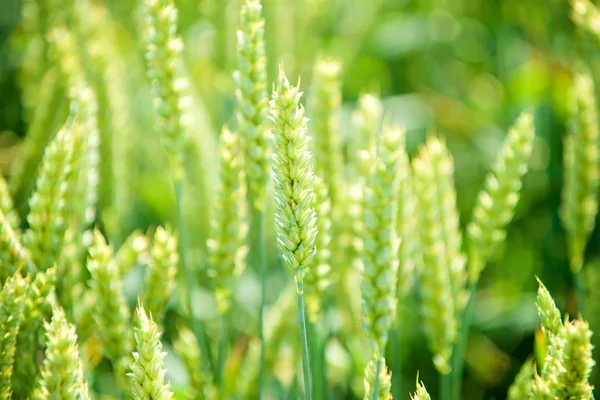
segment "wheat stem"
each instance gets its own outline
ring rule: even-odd
[[[181,267],[184,272],[185,284],[185,292],[187,295],[187,303],[190,321],[190,325],[198,343],[201,353],[201,357],[204,358],[202,364],[208,366],[212,371],[212,360],[209,352],[210,350],[208,346],[206,336],[202,322],[194,316],[193,307],[193,275],[190,267],[187,261],[186,251],[187,247],[187,234],[183,209],[183,185],[182,178],[175,178],[174,182],[179,233],[180,237],[179,244],[180,259]]]
[[[257,230],[256,257],[260,275],[260,295],[259,318],[259,329],[260,351],[260,364],[258,388],[258,396],[260,397],[263,391],[264,381],[265,357],[264,318],[264,311],[266,300],[266,287],[267,267],[265,257],[265,249],[264,218],[264,213],[262,209],[256,209],[255,218]]]
[[[453,395],[453,375],[450,373],[439,373],[440,385],[440,397],[439,395],[440,400],[451,400]]]
[[[462,377],[463,373],[469,334],[472,322],[474,307],[476,288],[476,283],[471,283],[469,286],[469,298],[462,317],[460,335],[453,351],[452,368],[452,399],[456,400],[460,399]]]
[[[303,284],[301,280],[298,280],[298,274],[296,283],[297,289],[298,311],[299,324],[301,343],[302,351],[302,355],[304,390],[304,400],[312,400],[312,383],[310,367],[309,348],[307,337],[307,333],[305,313],[304,300]]]
[[[216,374],[216,379],[219,386],[219,392],[222,397],[224,394],[224,383],[223,374],[225,363],[227,358],[228,344],[228,319],[226,313],[220,314],[221,333],[219,345],[218,368]]]

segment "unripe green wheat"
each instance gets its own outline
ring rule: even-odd
[[[339,189],[342,181],[343,163],[341,148],[341,138],[337,116],[341,102],[341,64],[338,60],[326,59],[318,59],[314,65],[310,105],[311,117],[311,125],[314,136],[315,160],[315,170],[327,186],[330,197],[335,205],[340,201]]]
[[[28,270],[33,271],[35,267],[33,265],[29,251],[21,245],[18,237],[2,210],[0,210],[0,283],[3,283],[7,278],[15,273],[20,266],[25,266]]]
[[[317,226],[318,234],[316,237],[315,245],[318,250],[309,272],[306,276],[307,284],[307,306],[309,319],[312,323],[316,322],[322,306],[325,296],[325,291],[330,282],[331,267],[330,262],[331,252],[330,248],[332,223],[331,218],[331,201],[328,195],[327,187],[322,180],[316,177],[315,182],[315,194],[313,206],[317,214]]]
[[[414,186],[418,199],[418,233],[423,256],[423,265],[418,268],[424,327],[430,348],[434,354],[434,365],[443,374],[450,372],[449,362],[452,351],[452,346],[457,337],[456,303],[451,276],[449,258],[446,244],[444,215],[440,213],[446,209],[445,205],[454,201],[452,195],[441,190],[449,187],[445,182],[452,181],[453,161],[443,142],[436,138],[430,136],[425,144],[420,148],[417,157],[413,160]]]
[[[103,342],[104,354],[114,363],[117,374],[124,373],[125,365],[132,349],[130,330],[130,313],[127,305],[119,269],[112,257],[113,255],[112,248],[108,245],[100,232],[96,230],[94,234],[94,241],[91,248],[87,266],[92,278],[90,284],[96,299],[96,304],[93,310],[94,315],[99,328],[99,335]]]
[[[160,333],[157,326],[152,319],[148,317],[143,307],[140,305],[137,310],[137,316],[134,330],[135,346],[136,351],[133,354],[134,360],[131,366],[131,372],[128,374],[131,379],[132,388],[131,393],[134,400],[163,400],[172,399],[173,395],[171,391],[168,383],[165,383],[165,375],[166,371],[163,365],[163,359],[166,354],[162,350],[162,346],[160,340]]]
[[[591,331],[596,333],[592,342],[595,345],[593,351],[593,360],[600,360],[600,347],[597,345],[598,341],[598,332],[600,332],[600,293],[597,289],[600,285],[600,263],[596,260],[583,268],[584,273],[586,294],[585,301],[586,319],[589,323]],[[592,373],[591,381],[595,383],[600,381],[600,370],[595,368]]]
[[[355,128],[355,132],[353,137],[349,144],[350,148],[350,152],[349,157],[353,164],[360,167],[360,158],[359,153],[362,151],[375,152],[376,142],[376,137],[380,131],[383,113],[383,106],[379,98],[371,94],[364,93],[360,95],[358,102],[358,109],[353,112],[352,118],[353,124]]]
[[[33,388],[32,382],[37,381],[38,369],[38,350],[43,347],[43,339],[40,335],[44,320],[49,319],[52,311],[51,298],[52,300],[56,278],[56,268],[53,267],[45,271],[36,273],[27,287],[23,316],[17,338],[16,352],[18,356],[15,360],[14,369],[12,377],[13,393],[13,398],[27,398]]]
[[[375,389],[375,378],[377,371],[376,365],[378,361],[381,363],[379,375],[380,375],[379,382],[379,390],[375,398],[379,400],[392,400],[391,389],[391,373],[385,364],[385,359],[379,355],[375,355],[373,359],[369,361],[365,369],[365,376],[364,383],[365,391],[364,400],[369,400],[373,399],[373,392]]]
[[[220,314],[226,314],[230,306],[232,287],[236,279],[245,267],[245,259],[248,249],[245,243],[248,230],[246,203],[246,185],[243,161],[243,153],[240,147],[240,139],[238,135],[230,131],[225,127],[222,131],[220,139],[220,167],[221,181],[214,204],[213,217],[211,224],[211,235],[207,241],[207,245],[211,267],[210,273],[214,281],[215,294]]]
[[[550,399],[557,394],[560,389],[560,383],[559,378],[565,371],[562,359],[563,350],[565,345],[564,328],[561,319],[560,312],[556,306],[552,297],[540,280],[538,279],[539,286],[536,305],[544,334],[547,350],[540,376],[535,377],[532,388],[533,398]]]
[[[572,92],[574,96],[570,130],[564,141],[564,183],[562,195],[561,215],[567,234],[571,270],[578,272],[583,265],[585,248],[595,224],[595,220],[598,209],[598,197],[600,189],[600,133],[598,123],[597,105],[593,80],[589,72],[575,74]]]
[[[415,194],[413,179],[413,173],[406,150],[404,148],[400,150],[399,159],[399,185],[397,227],[397,234],[400,239],[399,251],[398,254],[399,264],[397,288],[397,293],[399,300],[408,295],[414,283],[414,274],[416,265],[422,263],[422,257],[419,250],[419,238],[417,232],[417,198]],[[461,267],[457,262],[456,267]]]
[[[19,274],[15,274],[9,278],[3,286],[0,296],[0,399],[10,399],[12,395],[12,385],[11,381],[15,355],[17,337],[25,304],[26,285],[30,282]]]
[[[588,0],[570,0],[572,11],[571,18],[576,24],[588,30],[600,38],[600,13],[592,1]]]
[[[45,152],[37,184],[37,190],[30,199],[30,212],[27,218],[30,228],[24,235],[24,244],[30,251],[35,264],[42,271],[47,270],[57,261],[61,251],[72,208],[85,148],[85,141],[80,130],[67,125],[60,131]]]
[[[0,211],[3,212],[7,220],[15,232],[19,232],[20,226],[20,219],[14,207],[13,201],[8,186],[4,177],[1,173],[0,176]]]
[[[361,282],[363,317],[363,326],[368,337],[373,343],[377,352],[383,353],[387,340],[388,332],[391,326],[395,314],[396,302],[396,291],[398,264],[398,252],[399,238],[397,237],[396,226],[399,181],[398,180],[400,154],[404,146],[404,130],[397,127],[385,127],[378,146],[376,159],[373,164],[373,168],[368,181],[364,207],[365,228],[364,239],[364,268]]]
[[[514,215],[514,211],[518,201],[522,185],[522,177],[527,171],[527,164],[532,151],[535,136],[533,115],[529,112],[523,112],[509,131],[504,143],[502,152],[488,176],[485,183],[485,187],[479,194],[473,213],[472,219],[467,228],[467,238],[469,253],[469,281],[472,285],[477,282],[481,273],[494,249],[503,241],[506,235],[505,227],[510,222]]]
[[[140,231],[134,231],[126,239],[117,252],[114,258],[120,272],[120,276],[124,276],[134,268],[140,261],[140,257],[148,250],[149,244],[148,238]]]
[[[262,16],[262,5],[260,0],[245,0],[240,11],[240,26],[237,33],[238,68],[233,76],[236,87],[237,110],[236,115],[239,133],[246,146],[246,172],[249,190],[255,208],[262,210],[270,171],[270,149],[269,132],[265,124],[269,107],[266,89],[267,79],[267,62],[265,53],[264,32],[264,20]]]
[[[316,252],[315,241],[317,233],[316,222],[316,212],[312,206],[314,197],[314,179],[309,148],[310,138],[307,134],[306,119],[304,115],[304,109],[298,104],[302,95],[298,86],[291,86],[281,66],[278,81],[271,102],[271,118],[274,122],[273,133],[275,148],[273,163],[274,194],[276,210],[275,220],[279,230],[277,237],[286,265],[295,273],[298,293],[303,291],[303,280],[305,272],[314,258]]]
[[[211,400],[217,398],[216,389],[213,384],[213,378],[212,374],[207,366],[202,364],[200,352],[196,339],[192,331],[186,328],[181,328],[177,337],[174,343],[174,347],[177,353],[181,356],[189,377],[190,390],[187,394],[190,399],[199,399]]]
[[[556,306],[554,300],[549,292],[542,282],[538,279],[539,288],[538,288],[536,305],[538,313],[544,333],[547,338],[551,335],[559,335],[563,326],[560,312]]]
[[[56,305],[51,322],[45,324],[47,340],[47,347],[39,384],[32,396],[32,400],[59,399],[75,399],[80,400],[91,399],[87,384],[84,380],[82,364],[80,360],[75,327],[68,323],[64,311]]]
[[[154,318],[158,324],[162,323],[166,306],[175,286],[175,277],[179,260],[178,251],[178,242],[177,235],[167,226],[166,228],[158,227],[154,235],[151,251],[149,263],[145,278],[145,284],[143,296],[143,301],[149,312]]]
[[[411,400],[431,400],[431,398],[425,387],[425,385],[421,382],[417,382],[417,388],[415,393],[411,395]]]
[[[592,357],[591,332],[587,322],[580,320],[575,320],[565,324],[564,337],[564,346],[562,356],[562,364],[564,369],[558,377],[561,389],[558,398],[563,399],[584,399],[588,400],[592,398],[593,387],[588,382],[590,374],[595,363]]]
[[[156,128],[163,140],[176,181],[183,177],[183,155],[184,137],[181,124],[182,108],[186,100],[183,95],[189,84],[182,71],[183,65],[181,54],[183,43],[176,33],[177,25],[177,11],[173,0],[144,0],[143,4],[144,20],[144,39],[146,48],[147,74],[151,82],[154,110],[156,117]]]
[[[532,386],[534,374],[533,365],[533,360],[529,358],[524,362],[516,376],[514,381],[510,387],[508,393],[508,400],[520,400],[527,399],[531,398],[532,394]]]

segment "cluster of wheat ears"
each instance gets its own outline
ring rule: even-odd
[[[235,127],[223,127],[219,140],[219,187],[211,201],[210,224],[205,257],[220,317],[220,339],[213,341],[199,315],[193,293],[196,270],[186,257],[191,246],[182,209],[185,192],[186,136],[191,90],[182,59],[183,42],[176,33],[177,11],[172,0],[144,0],[142,5],[146,70],[151,86],[155,128],[164,144],[177,201],[177,228],[159,227],[148,234],[135,231],[116,250],[95,225],[103,138],[99,109],[107,104],[119,108],[118,88],[95,80],[94,69],[111,78],[118,74],[94,41],[98,21],[87,23],[87,16],[102,14],[90,1],[76,1],[66,10],[68,25],[46,26],[45,40],[55,64],[44,73],[43,86],[60,80],[67,87],[69,115],[44,152],[25,222],[12,202],[11,188],[24,172],[16,170],[12,180],[0,179],[0,396],[4,399],[84,399],[94,397],[88,379],[99,359],[109,362],[116,393],[135,399],[170,399],[174,397],[166,376],[161,336],[167,303],[176,289],[183,294],[186,320],[173,335],[173,347],[186,365],[189,380],[185,396],[192,398],[270,398],[265,383],[277,367],[267,368],[269,352],[277,352],[277,332],[285,325],[266,326],[264,313],[267,284],[267,239],[277,241],[282,261],[294,277],[296,296],[304,398],[323,397],[320,379],[327,365],[321,357],[324,338],[314,332],[329,301],[352,302],[360,288],[360,317],[341,324],[359,324],[371,358],[364,366],[364,399],[390,399],[392,382],[385,355],[389,332],[394,324],[401,333],[405,299],[413,290],[419,294],[422,326],[440,381],[440,400],[458,399],[477,285],[483,269],[505,236],[516,207],[535,139],[533,112],[523,111],[511,128],[480,193],[463,235],[457,210],[453,159],[443,138],[431,133],[412,158],[405,149],[405,129],[385,123],[381,101],[374,95],[363,94],[353,118],[357,134],[343,153],[337,115],[341,100],[339,61],[323,58],[316,61],[308,103],[309,119],[305,116],[300,85],[291,85],[282,66],[269,96],[261,0],[243,0],[237,40],[238,63],[233,78],[236,102]],[[600,177],[600,141],[595,90],[589,71],[582,67],[573,73],[572,123],[564,144],[564,190],[560,216],[566,230],[572,273],[579,279],[584,262],[584,252],[597,214]],[[543,355],[524,364],[508,394],[509,399],[591,399],[593,388],[588,381],[593,365],[591,331],[583,317],[563,317],[540,280],[537,307],[543,334]],[[230,348],[229,320],[234,284],[249,258],[261,274],[261,303],[256,322],[258,337],[251,339],[234,383],[224,384],[223,372]],[[573,2],[573,20],[600,36],[600,13],[586,0]],[[144,264],[144,282],[133,314],[128,302],[124,279],[137,264]],[[430,399],[424,384],[418,380],[412,399]],[[41,105],[35,109],[33,124],[53,112]],[[285,322],[288,308],[283,306],[279,320]],[[267,233],[275,225],[276,239]]]

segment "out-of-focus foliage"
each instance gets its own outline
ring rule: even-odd
[[[536,137],[516,214],[502,243],[482,275],[477,294],[472,333],[467,347],[463,399],[505,398],[510,383],[531,354],[538,320],[535,308],[536,274],[548,285],[560,309],[576,314],[575,285],[570,274],[564,228],[558,215],[563,177],[562,139],[568,127],[573,69],[577,62],[587,63],[598,83],[600,42],[570,22],[570,5],[564,0],[507,0],[263,0],[269,91],[282,60],[292,84],[301,76],[302,91],[309,92],[315,59],[325,55],[341,61],[342,105],[339,117],[342,150],[348,160],[357,130],[351,119],[360,93],[373,92],[381,96],[386,120],[406,126],[406,147],[411,158],[427,132],[437,131],[444,138],[454,160],[457,201],[463,231],[483,182],[501,148],[507,129],[522,109],[531,109],[535,117]],[[83,67],[97,94],[99,133],[112,139],[101,143],[98,224],[114,249],[119,249],[131,232],[175,221],[175,200],[170,181],[169,163],[154,122],[150,83],[145,72],[142,1],[126,0],[81,0],[89,9],[70,14],[74,1],[50,0],[0,0],[0,170],[6,178],[21,220],[25,221],[44,150],[68,115],[67,79],[60,68],[60,55],[51,46],[50,27],[64,23],[85,45]],[[196,316],[205,323],[215,353],[219,335],[218,310],[212,292],[206,247],[218,172],[218,135],[224,122],[235,127],[235,86],[232,74],[236,67],[236,32],[241,0],[179,0],[178,34],[183,38],[183,69],[189,81],[185,130],[186,212],[190,245],[188,255],[199,284],[193,293]],[[329,335],[320,363],[327,366],[327,374],[317,386],[322,398],[362,398],[364,368],[371,357],[354,310],[360,310],[360,295],[356,284],[356,298],[342,301],[333,289],[347,284],[339,280],[345,267],[332,263],[330,295],[321,307],[325,326],[315,326],[310,336]],[[272,221],[267,223],[269,273],[266,318],[268,393],[276,398],[301,389],[296,374],[300,355],[292,300],[285,300],[290,275],[282,266]],[[243,383],[249,399],[255,397],[257,312],[260,299],[258,268],[250,262],[232,290],[229,336],[233,342],[225,367],[225,391],[234,394]],[[437,375],[425,342],[416,292],[399,303],[396,323],[386,350],[394,398],[408,399],[417,372],[431,394],[438,393]],[[207,379],[186,374],[186,359],[172,349],[185,313],[180,285],[176,286],[164,319],[164,364],[176,398],[184,398],[189,381]],[[102,358],[99,334],[78,331],[84,366],[95,371],[89,378],[90,392],[115,396],[116,390],[108,362]],[[131,311],[144,281],[143,269],[136,263],[125,276],[124,288]],[[600,236],[594,232],[587,247],[586,260],[598,255]],[[587,307],[598,315],[598,303]],[[82,296],[81,303],[96,301]],[[600,333],[591,339],[599,344]]]

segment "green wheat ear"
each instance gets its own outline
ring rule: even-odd
[[[56,137],[45,151],[39,176],[37,182],[37,189],[30,200],[30,212],[27,218],[30,228],[24,235],[24,244],[30,251],[35,264],[40,270],[44,271],[53,266],[60,256],[74,201],[81,166],[86,146],[81,130],[73,124],[68,124],[58,132]]]
[[[304,116],[304,110],[299,103],[302,93],[297,86],[291,86],[281,66],[278,81],[271,102],[271,118],[273,122],[273,135],[275,147],[273,162],[274,195],[276,210],[275,218],[278,229],[277,239],[283,253],[283,258],[288,268],[295,273],[298,293],[302,293],[304,274],[316,255],[315,243],[317,232],[316,222],[317,216],[313,206],[315,178],[313,172],[309,147],[310,138],[307,134],[307,120]]]
[[[400,164],[399,160],[404,144],[404,129],[396,127],[385,127],[382,133],[376,155],[368,182],[364,205],[365,230],[364,237],[364,268],[361,282],[363,317],[363,325],[367,335],[375,346],[375,350],[382,353],[386,345],[388,332],[391,327],[396,307],[396,289],[398,272],[398,249],[399,241],[396,224],[398,200],[398,190],[399,184],[398,177]]]
[[[588,380],[595,363],[592,357],[592,351],[593,347],[591,343],[592,332],[590,330],[587,322],[580,320],[575,320],[565,324],[564,343],[562,358],[562,362],[564,369],[558,377],[561,390],[558,398],[571,399],[592,399],[593,386],[589,384]]]
[[[163,140],[176,181],[183,177],[183,158],[184,136],[182,132],[182,124],[183,106],[187,100],[183,94],[188,88],[189,84],[183,73],[183,62],[181,54],[183,46],[181,39],[176,34],[177,26],[177,11],[173,0],[144,0],[142,9],[144,13],[144,38],[146,49],[147,75],[150,80],[153,97],[153,104],[156,121],[156,128]]]
[[[333,203],[337,204],[340,200],[339,190],[343,175],[343,158],[341,148],[341,138],[338,120],[338,113],[341,102],[341,64],[338,60],[328,59],[318,59],[314,67],[310,101],[311,131],[314,135],[315,161],[315,170],[325,183]]]
[[[137,264],[141,262],[140,257],[146,253],[149,247],[149,241],[147,236],[140,231],[135,231],[130,234],[121,246],[114,257],[119,269],[120,276],[124,276],[132,270]]]
[[[145,285],[143,295],[143,299],[151,315],[154,315],[157,323],[162,324],[164,317],[166,306],[175,286],[175,278],[179,261],[177,236],[168,225],[166,228],[158,227],[154,235],[152,246],[150,252],[150,258],[145,278]]]
[[[506,225],[512,220],[522,186],[522,179],[527,170],[527,166],[532,150],[535,136],[533,115],[529,112],[523,112],[510,130],[504,142],[502,152],[492,170],[486,178],[485,187],[479,194],[474,209],[472,219],[467,228],[467,239],[469,251],[469,281],[472,285],[477,282],[481,273],[494,250],[506,237]]]
[[[9,400],[12,396],[12,385],[11,381],[15,355],[17,337],[22,318],[25,305],[26,286],[30,282],[19,274],[15,274],[9,278],[3,286],[0,295],[0,398]]]
[[[447,245],[449,241],[447,228],[456,226],[454,220],[447,224],[445,212],[451,209],[455,199],[452,186],[453,162],[444,142],[434,137],[429,137],[418,153],[412,164],[414,175],[414,186],[418,202],[418,234],[423,257],[423,265],[418,265],[417,272],[420,278],[420,293],[424,326],[430,349],[434,354],[434,364],[441,373],[446,374],[450,372],[449,362],[452,352],[452,346],[457,337],[457,303],[460,299],[455,298],[455,291],[459,286],[453,281],[451,267],[459,262],[452,262],[451,253]],[[451,214],[450,220],[457,218]]]
[[[540,375],[535,374],[532,389],[534,397],[544,399],[558,392],[560,386],[558,377],[564,370],[561,357],[564,345],[564,328],[561,319],[561,315],[551,295],[542,282],[538,279],[539,288],[538,289],[536,306],[547,346],[547,353],[542,366]]]
[[[375,153],[376,142],[376,138],[381,129],[383,113],[383,106],[380,99],[376,96],[366,93],[360,95],[358,102],[358,108],[352,113],[352,121],[356,130],[352,139],[349,143],[350,148],[349,153],[349,158],[352,164],[356,167],[359,173],[361,162],[359,153],[365,151]]]
[[[173,394],[170,390],[169,384],[165,382],[165,375],[166,371],[163,365],[163,361],[166,354],[162,350],[162,346],[160,340],[160,333],[157,326],[152,319],[146,313],[142,305],[137,308],[136,317],[136,321],[134,330],[135,346],[135,351],[133,354],[134,361],[131,365],[131,371],[128,375],[131,380],[131,392],[133,400],[167,400],[173,398]]]
[[[425,387],[425,385],[421,382],[417,382],[417,388],[415,393],[411,395],[411,400],[431,400],[431,398]]]
[[[539,280],[539,285],[537,306],[547,345],[547,354],[543,363],[541,374],[534,376],[532,388],[533,397],[543,399],[591,399],[593,387],[588,382],[594,363],[592,356],[591,332],[587,322],[581,320],[567,321],[563,324],[560,320],[560,313],[556,307],[550,294]]]
[[[531,398],[532,394],[532,386],[534,374],[534,364],[532,358],[528,358],[523,364],[520,369],[516,376],[514,381],[511,385],[508,392],[508,400],[518,400],[527,399]]]
[[[43,326],[43,321],[50,318],[52,310],[52,301],[54,301],[54,290],[56,279],[56,266],[42,272],[37,272],[31,279],[27,286],[22,320],[18,331],[16,352],[19,356],[15,358],[14,369],[12,376],[13,398],[28,398],[34,387],[32,383],[38,380],[38,351],[43,344],[39,334]]]
[[[2,267],[0,270],[0,283],[3,283],[18,270],[20,266],[24,266],[32,273],[35,268],[32,262],[31,256],[28,250],[24,248],[19,240],[18,235],[14,230],[4,214],[2,210],[0,210],[0,260]]]
[[[378,400],[392,400],[391,387],[391,373],[385,364],[385,359],[378,355],[375,355],[368,363],[365,369],[365,376],[364,383],[365,391],[364,400],[372,400],[373,398],[375,387],[376,365],[379,361],[381,364],[379,375],[380,375],[379,382],[379,390],[375,398]]]
[[[417,267],[415,266],[422,264],[422,258],[419,247],[419,237],[417,233],[417,198],[415,191],[413,179],[413,174],[408,155],[405,148],[400,151],[399,158],[399,188],[397,218],[397,235],[401,239],[398,254],[399,263],[397,289],[398,300],[400,301],[408,295],[414,284],[414,274]]]
[[[132,347],[130,331],[130,313],[127,305],[119,268],[112,258],[113,254],[112,248],[108,245],[100,232],[95,229],[94,234],[94,241],[90,250],[87,266],[91,276],[90,285],[96,299],[96,303],[93,310],[94,318],[99,327],[99,335],[103,342],[104,351],[108,359],[112,361],[118,375],[124,372]]]
[[[15,232],[18,233],[20,229],[20,219],[14,207],[13,200],[11,195],[6,181],[3,175],[0,172],[0,211],[5,214],[6,219]]]
[[[317,215],[317,226],[318,234],[316,238],[315,245],[318,250],[315,256],[313,264],[310,268],[310,272],[306,276],[307,284],[307,302],[308,316],[312,324],[316,322],[321,311],[326,294],[325,292],[330,283],[331,268],[330,264],[331,252],[330,248],[332,223],[331,216],[331,201],[328,194],[327,187],[319,177],[315,177],[315,194],[313,205]]]
[[[216,299],[220,314],[226,314],[230,306],[233,285],[237,277],[241,274],[245,267],[245,258],[249,248],[245,245],[248,229],[246,203],[246,184],[243,161],[243,150],[240,146],[240,136],[224,127],[221,133],[220,142],[220,169],[221,181],[214,204],[210,238],[207,241],[207,245],[211,267],[210,274],[214,282]]]
[[[192,331],[185,327],[180,329],[179,333],[174,343],[175,350],[181,357],[189,376],[190,384],[188,395],[190,399],[202,398],[209,400],[217,399],[217,392],[213,382],[214,378],[209,368],[202,363],[202,359],[197,341]]]
[[[575,74],[573,85],[573,102],[570,128],[564,143],[564,185],[562,193],[561,217],[567,232],[567,239],[571,269],[575,272],[579,271],[583,265],[585,248],[595,225],[595,220],[598,209],[598,197],[600,190],[600,136],[595,88],[590,71]]]
[[[46,355],[41,373],[41,378],[37,387],[32,396],[33,400],[40,400],[60,398],[65,399],[91,399],[87,384],[84,380],[82,365],[77,344],[77,337],[74,326],[68,323],[64,311],[58,306],[54,306],[52,321],[45,324],[47,343]]]
[[[266,125],[266,120],[269,109],[266,87],[267,83],[267,62],[265,53],[264,32],[264,20],[262,16],[262,5],[260,0],[245,0],[242,6],[240,14],[240,26],[237,32],[238,69],[233,76],[236,87],[237,110],[236,115],[240,137],[245,142],[246,172],[250,194],[253,200],[253,207],[262,210],[271,167],[269,132]]]

